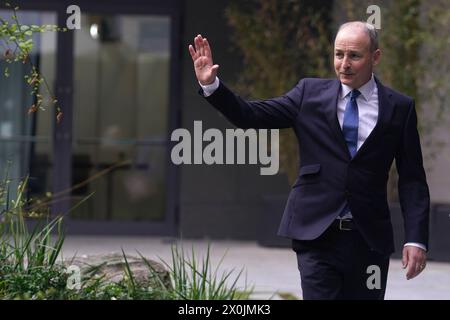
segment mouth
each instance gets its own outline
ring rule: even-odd
[[[343,76],[352,76],[355,74],[351,73],[341,73],[343,72],[339,73]]]

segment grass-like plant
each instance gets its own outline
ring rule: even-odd
[[[243,272],[243,268],[238,272],[237,276],[232,276],[235,270],[225,271],[219,274],[219,269],[225,256],[224,254],[214,269],[211,262],[210,245],[208,244],[207,250],[205,256],[200,260],[196,255],[193,246],[189,255],[185,253],[183,246],[172,245],[171,248],[172,259],[171,264],[160,258],[161,261],[169,271],[171,286],[167,286],[160,275],[143,255],[139,254],[148,267],[153,278],[157,280],[161,291],[165,294],[175,299],[188,300],[225,300],[248,299],[254,290],[246,284],[243,288],[238,288],[237,283]]]
[[[18,185],[15,199],[10,199],[11,191],[11,180],[6,177],[0,185],[0,204],[1,208],[0,217],[0,297],[7,298],[28,298],[32,299],[41,297],[58,295],[54,288],[64,287],[66,277],[63,268],[55,263],[64,242],[64,236],[61,229],[62,223],[62,217],[56,217],[52,219],[47,215],[28,210],[29,203],[26,196],[26,188],[28,177],[21,181]],[[56,229],[56,240],[52,241],[51,233]],[[34,227],[28,225],[29,220],[33,220]]]
[[[213,270],[211,261],[209,244],[206,254],[200,262],[194,250],[187,256],[182,246],[171,246],[172,260],[170,264],[161,259],[162,263],[168,270],[169,280],[163,279],[160,271],[155,270],[149,260],[140,254],[149,271],[147,283],[138,282],[123,250],[124,264],[124,278],[117,283],[106,282],[106,277],[96,275],[96,269],[82,275],[81,289],[71,289],[67,288],[68,275],[62,260],[58,262],[65,239],[62,216],[51,218],[48,208],[43,210],[41,205],[35,206],[27,197],[27,177],[19,183],[16,192],[11,192],[12,181],[6,177],[0,185],[0,299],[43,299],[130,300],[157,299],[216,300],[248,299],[253,290],[246,287],[240,289],[236,286],[243,270],[232,278],[233,271],[217,273],[224,256]]]

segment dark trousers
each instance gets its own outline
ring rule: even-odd
[[[293,250],[297,253],[298,267],[300,272],[303,295],[303,299],[308,300],[316,299],[323,300],[360,300],[384,300],[389,263],[389,256],[374,251],[370,248],[357,230],[345,231],[330,227],[319,238],[312,240],[293,240]]]

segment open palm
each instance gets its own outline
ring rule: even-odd
[[[194,38],[194,42],[195,48],[191,45],[189,45],[189,51],[192,58],[197,79],[203,85],[207,85],[213,83],[216,77],[219,65],[214,65],[212,57],[211,49],[207,40],[200,35],[199,35]]]

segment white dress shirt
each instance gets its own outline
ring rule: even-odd
[[[357,150],[359,150],[362,145],[374,128],[377,122],[378,116],[378,90],[373,74],[372,77],[366,84],[357,89],[362,93],[356,99],[358,107],[358,118],[359,122],[358,127],[358,133]],[[337,106],[337,115],[341,129],[343,128],[344,114],[346,105],[350,99],[350,93],[353,89],[342,83]]]
[[[358,129],[357,151],[361,147],[376,125],[378,118],[379,105],[378,96],[378,90],[373,73],[370,80],[358,89],[362,93],[357,97],[358,113],[358,118],[359,122]],[[353,89],[342,83],[337,105],[337,117],[342,130],[343,125],[345,108],[347,103],[350,98],[350,93]],[[216,77],[214,82],[209,85],[203,85],[199,83],[203,91],[204,96],[207,97],[214,93],[215,90],[219,87],[220,81],[218,77]],[[418,247],[426,251],[426,246],[420,243],[408,242],[403,246],[413,246]],[[351,213],[347,213],[342,219],[352,218]]]
[[[204,96],[207,97],[211,95],[219,87],[220,81],[218,77],[216,75],[215,81],[211,84],[207,85],[203,85],[199,82],[200,85],[203,91]]]

